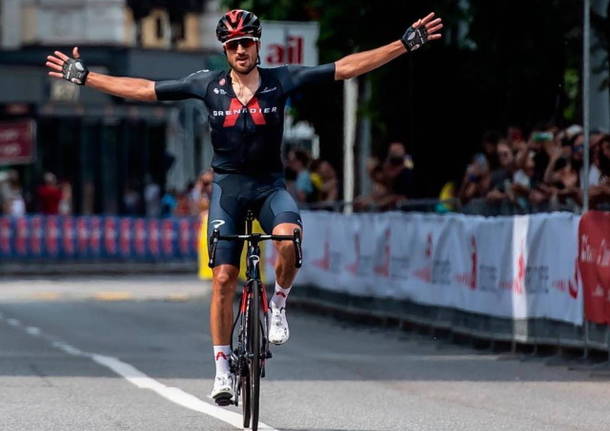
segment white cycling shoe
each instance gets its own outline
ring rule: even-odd
[[[289,338],[289,328],[286,317],[285,308],[283,307],[279,309],[275,309],[271,308],[270,314],[270,318],[268,338],[269,342],[276,345],[280,345],[286,343]]]
[[[222,406],[229,405],[232,401],[234,395],[233,384],[233,374],[223,374],[215,377],[214,384],[211,395],[217,405]]]

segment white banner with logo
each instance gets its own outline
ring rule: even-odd
[[[403,299],[423,304],[447,307],[499,317],[520,319],[533,318],[547,318],[581,325],[583,321],[582,286],[577,270],[577,233],[579,216],[563,213],[488,218],[474,216],[403,213],[358,214],[348,215],[323,212],[303,212],[305,236],[303,245],[304,263],[295,284],[310,284],[322,288],[356,295]],[[268,274],[273,275],[274,251],[270,246],[266,261]]]
[[[261,49],[260,53],[261,65],[265,67],[270,67],[281,66],[287,64],[293,64],[307,66],[313,66],[318,65],[318,52],[317,43],[319,32],[319,24],[315,22],[268,21],[262,21],[263,30],[261,40]]]

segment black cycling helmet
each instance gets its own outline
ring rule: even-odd
[[[224,43],[230,40],[245,37],[260,38],[262,31],[260,21],[256,15],[246,10],[237,9],[227,12],[219,21],[216,30],[217,37],[220,42]]]

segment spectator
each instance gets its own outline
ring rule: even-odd
[[[61,194],[61,198],[59,204],[58,210],[60,214],[64,215],[68,215],[72,214],[72,187],[70,181],[62,181],[60,185]]]
[[[372,182],[372,190],[371,194],[357,197],[354,202],[354,209],[357,211],[372,210],[388,210],[394,208],[396,204],[402,197],[392,193],[390,189],[382,167],[379,165],[371,168],[370,174]]]
[[[3,212],[8,215],[15,217],[19,217],[25,215],[26,211],[25,203],[17,171],[12,170],[8,172],[7,179],[7,185],[3,201]]]
[[[131,184],[126,186],[124,191],[123,198],[124,213],[131,216],[135,216],[140,214],[141,199],[139,194],[133,184]]]
[[[413,197],[413,188],[414,184],[413,177],[413,172],[414,166],[411,156],[407,154],[405,145],[401,142],[394,142],[389,145],[388,154],[383,166],[383,174],[390,192],[398,197],[404,198]]]
[[[176,204],[174,208],[173,215],[175,216],[182,217],[191,215],[191,208],[189,196],[190,196],[190,192],[188,189],[185,191],[178,192],[176,200]]]
[[[147,217],[159,217],[161,212],[161,198],[160,194],[161,190],[158,184],[153,181],[149,174],[148,174],[144,191],[145,213]]]
[[[573,160],[564,156],[561,146],[556,146],[549,150],[549,162],[545,174],[544,181],[550,188],[552,203],[571,203],[567,200],[570,200],[572,205],[574,204],[579,192],[579,177],[578,170],[573,167]]]
[[[508,127],[507,132],[506,139],[509,146],[513,151],[515,153],[520,149],[527,145],[526,141],[525,143],[523,132],[521,128],[513,125]],[[499,142],[499,138],[495,143]]]
[[[194,186],[191,192],[190,198],[191,210],[191,214],[196,215],[208,210],[212,192],[213,174],[212,169],[201,173]]]
[[[176,194],[175,190],[171,189],[164,194],[161,200],[161,217],[169,217],[173,215],[175,211],[177,204]]]
[[[500,142],[497,146],[497,155],[499,162],[499,168],[491,172],[490,189],[486,196],[488,201],[493,202],[498,202],[508,198],[512,198],[512,180],[515,169],[515,160],[512,150],[506,142]]]
[[[481,145],[482,149],[487,161],[490,171],[497,169],[499,165],[499,161],[497,155],[497,146],[501,138],[501,134],[494,130],[490,130],[485,132],[482,138]]]
[[[610,200],[610,135],[606,134],[599,139],[597,143],[598,150],[597,155],[597,161],[600,171],[600,176],[599,183],[591,186],[589,190],[591,207],[595,207],[601,204],[607,204]]]
[[[474,199],[481,198],[486,196],[490,186],[490,172],[487,158],[483,153],[478,153],[473,158],[472,163],[468,165],[458,194],[461,202],[465,204]]]
[[[43,177],[43,184],[38,187],[37,191],[37,195],[39,210],[41,213],[49,215],[54,215],[59,213],[59,206],[62,196],[62,191],[57,185],[57,180],[54,174],[50,172],[46,172]]]
[[[297,149],[289,151],[288,159],[290,167],[295,171],[297,175],[295,183],[295,199],[300,203],[312,202],[315,198],[313,185],[311,181],[309,168],[310,158],[306,151]]]
[[[523,210],[529,209],[529,198],[533,188],[537,187],[537,183],[535,179],[535,161],[534,159],[535,153],[527,150],[525,156],[525,160],[522,166],[520,167],[514,172],[512,180],[512,190],[515,203]]]
[[[336,202],[338,198],[338,184],[336,172],[332,166],[328,161],[318,159],[311,163],[311,181],[315,189],[316,199],[317,202]]]

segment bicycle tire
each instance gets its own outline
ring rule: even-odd
[[[240,393],[243,398],[242,401],[242,406],[243,424],[244,428],[250,428],[251,408],[250,372],[248,362],[247,360],[240,363]],[[249,352],[248,344],[251,337],[250,330],[249,318],[251,303],[250,298],[247,299],[246,312],[242,316],[242,324],[244,328],[242,335],[241,345],[247,355]]]
[[[251,431],[258,431],[259,407],[260,383],[261,349],[260,330],[260,285],[256,280],[252,284],[252,299],[250,305],[249,320],[248,325],[250,329],[250,344],[249,353],[251,354],[249,364],[249,372],[251,391],[250,397],[251,411]]]
[[[241,383],[240,382],[241,389],[241,393],[243,397],[242,402],[243,426],[245,428],[249,428],[250,424],[250,411],[251,407],[250,400],[250,380],[247,374],[240,377]]]

